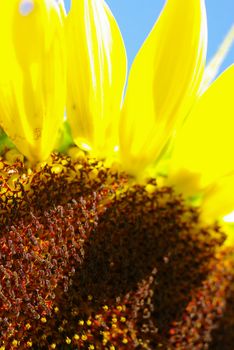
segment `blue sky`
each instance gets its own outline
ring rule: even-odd
[[[142,43],[149,32],[162,8],[165,0],[106,0],[114,15],[117,20],[124,38],[128,56],[129,63],[130,65]],[[234,0],[206,0],[206,4],[208,21],[209,36],[208,49],[208,60],[211,58],[219,46],[228,30],[234,22]],[[234,62],[234,48],[233,46],[221,69],[224,69],[229,65]],[[70,0],[65,0],[65,4],[69,9]],[[72,0],[76,2],[80,0]]]

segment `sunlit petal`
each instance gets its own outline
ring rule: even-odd
[[[66,79],[65,68],[65,40],[64,36],[62,7],[54,0],[13,0],[9,1],[2,1],[0,5],[0,29],[2,34],[2,49],[0,59],[1,63],[0,68],[0,124],[21,152],[33,161],[44,159],[49,155],[55,144],[58,130],[63,119],[65,100]]]
[[[120,128],[120,135],[122,159],[128,171],[136,174],[151,162],[155,161],[166,144],[177,123],[184,118],[196,98],[203,72],[205,62],[207,35],[205,6],[203,0],[192,0],[188,1],[176,0],[168,0],[157,22],[137,55],[130,72],[129,81]]]
[[[225,222],[230,223],[234,223],[234,211],[232,212],[231,213],[226,215],[226,217],[225,215],[223,219],[224,221]]]
[[[201,97],[191,113],[181,132],[177,135],[177,139],[171,162],[171,168],[169,174],[170,181],[180,188],[181,191],[186,192],[188,188],[192,194],[205,188],[221,177],[231,173],[234,169],[233,157],[234,151],[233,133],[234,127],[234,64],[219,77]],[[176,180],[180,179],[180,183]]]
[[[103,0],[81,0],[72,2],[71,10],[68,16],[67,28],[68,58],[68,86],[67,113],[69,121],[71,125],[73,137],[77,145],[86,150],[90,151],[94,154],[102,157],[107,156],[112,153],[117,143],[117,138],[118,134],[117,129],[123,92],[126,76],[126,54],[122,38],[116,22],[114,18],[106,4]]]

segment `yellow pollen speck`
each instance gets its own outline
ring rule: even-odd
[[[32,327],[31,326],[28,322],[25,326],[25,329],[28,330]]]
[[[124,338],[122,341],[123,344],[127,344],[128,342],[127,338]]]
[[[78,324],[82,326],[84,325],[84,320],[79,320]]]
[[[121,305],[118,305],[117,308],[118,311],[122,311],[122,309],[123,309]]]
[[[103,308],[104,311],[108,311],[108,309],[109,309],[107,305],[104,305]]]
[[[48,162],[41,162],[37,164],[36,168],[38,171],[42,170],[46,167],[47,163]]]
[[[94,350],[95,349],[94,345],[89,345],[89,349],[88,347],[89,350]]]
[[[110,338],[110,332],[106,331],[104,331],[103,334],[103,340],[102,341],[103,345],[106,345]]]
[[[12,345],[16,347],[17,345],[18,347],[18,342],[15,338],[12,342]]]
[[[56,344],[54,343],[50,345],[51,350],[52,349],[55,349],[56,348]]]
[[[1,350],[5,350],[5,346],[1,346],[0,349]]]
[[[51,168],[51,172],[55,174],[58,174],[62,172],[63,170],[63,166],[62,166],[58,164],[56,165],[55,165]]]
[[[92,322],[89,320],[87,320],[86,324],[89,326],[91,326]]]
[[[110,350],[116,350],[115,346],[113,345],[111,345],[109,349]]]
[[[93,169],[90,173],[89,178],[92,179],[97,179],[98,174],[98,170],[97,169]]]
[[[92,295],[88,295],[88,299],[89,301],[93,300],[93,296]]]
[[[27,174],[30,175],[34,174],[33,173],[32,169],[30,168],[27,169]]]
[[[27,341],[27,345],[28,347],[32,347],[33,343],[31,341]]]
[[[156,188],[157,187],[151,184],[147,184],[145,188],[148,193],[151,194],[155,192]]]
[[[76,340],[79,340],[80,338],[81,337],[77,334],[76,334],[72,337]]]
[[[125,321],[126,323],[126,318],[122,316],[120,319],[120,321],[124,323]]]
[[[61,161],[62,165],[66,166],[68,163],[69,162],[65,159],[64,159]]]
[[[41,320],[42,323],[46,323],[47,321],[48,320],[44,317],[42,317]]]
[[[57,307],[55,307],[54,310],[55,313],[58,313],[59,312],[59,308]]]
[[[85,335],[82,335],[81,338],[84,342],[85,341],[89,338]]]
[[[71,339],[68,337],[66,337],[66,342],[67,344],[71,344]]]
[[[113,323],[117,323],[117,321],[118,321],[116,317],[113,317],[112,320]]]

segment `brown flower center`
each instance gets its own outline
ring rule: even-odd
[[[48,162],[29,169],[21,161],[7,162],[4,158],[0,161],[1,173],[1,191],[0,282],[0,344],[1,348],[66,349],[148,349],[167,348],[169,343],[176,344],[183,338],[177,322],[181,319],[195,292],[201,288],[217,258],[217,249],[223,242],[224,236],[217,226],[205,227],[200,221],[197,209],[190,207],[168,187],[159,188],[153,179],[145,185],[134,185],[128,177],[111,168],[106,168],[102,162],[84,157],[74,159],[54,153]]]

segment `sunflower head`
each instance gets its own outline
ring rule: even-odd
[[[233,318],[234,258],[233,235],[230,225],[224,225],[224,220],[234,208],[233,195],[233,166],[230,160],[233,152],[232,131],[234,109],[233,98],[234,66],[229,67],[215,82],[211,82],[225,53],[233,40],[233,29],[228,35],[219,52],[204,72],[207,42],[206,8],[203,0],[180,1],[168,0],[153,28],[137,55],[130,70],[126,87],[126,54],[123,40],[116,21],[104,0],[73,0],[70,12],[66,15],[62,0],[13,0],[0,3],[0,27],[3,33],[0,72],[0,150],[0,346],[0,350],[23,349],[66,349],[102,350],[147,349],[217,349],[225,346],[230,350],[233,343]]]

